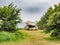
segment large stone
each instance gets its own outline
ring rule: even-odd
[[[26,24],[27,25],[23,28],[26,29],[33,30],[37,30],[38,28],[36,25],[36,23],[31,21],[27,21]]]

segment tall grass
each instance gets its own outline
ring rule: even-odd
[[[11,32],[2,31],[1,33],[0,31],[0,42],[7,41],[16,41],[25,39],[27,36],[27,34],[26,33],[18,32],[11,33]]]
[[[55,37],[48,37],[44,38],[45,40],[52,41],[60,41],[60,35],[59,35]]]

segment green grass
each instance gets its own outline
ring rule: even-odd
[[[58,36],[54,37],[51,36],[52,31],[51,33],[47,33],[49,36],[43,39],[50,41],[60,41],[60,33]]]
[[[18,28],[15,30],[23,30],[23,28]]]
[[[57,37],[50,37],[44,38],[45,40],[52,41],[60,41],[60,37],[59,36]]]
[[[19,41],[25,39],[28,35],[26,33],[18,32],[11,33],[11,32],[2,31],[1,33],[0,31],[0,42],[7,41]]]
[[[15,41],[12,42],[12,40],[4,41],[4,42],[0,42],[0,45],[60,45],[60,42],[59,41],[56,41],[56,39],[55,39],[56,37],[54,38],[49,36],[50,34],[45,34],[45,33],[43,33],[43,31],[27,31],[27,30],[19,30],[18,32],[13,33],[16,37],[15,37],[16,38]],[[10,34],[9,32],[6,33]],[[19,41],[17,41],[18,39]],[[12,33],[11,34],[12,34]],[[19,35],[20,35],[20,36]],[[10,39],[11,39],[11,38]],[[14,39],[13,39],[14,40]],[[15,42],[16,41],[16,42]]]

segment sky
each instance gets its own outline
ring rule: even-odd
[[[17,6],[17,7],[23,9],[21,11],[21,15],[20,16],[23,22],[20,24],[18,24],[19,26],[17,27],[23,27],[24,24],[22,23],[28,21],[35,21],[33,22],[40,20],[41,16],[42,17],[49,7],[54,5],[55,4],[59,3],[60,1],[60,0],[0,0],[0,6],[2,6],[10,4],[12,1],[13,3],[13,4]]]

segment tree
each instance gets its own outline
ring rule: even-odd
[[[54,13],[50,16],[48,21],[47,22],[46,27],[46,31],[51,32],[53,30],[51,37],[52,36],[57,36],[59,34],[60,30],[60,12],[56,12]]]
[[[40,29],[44,29],[47,22],[48,18],[50,15],[51,14],[53,13],[53,8],[51,6],[46,13],[45,12],[45,16],[44,14],[42,18],[41,16],[41,18],[37,23],[38,28]]]
[[[12,3],[7,6],[0,7],[0,20],[2,20],[3,24],[2,22],[2,25],[0,25],[1,26],[0,30],[11,31],[15,31],[16,29],[16,25],[21,22],[21,20],[19,16],[21,14],[19,14],[21,10],[22,9],[15,8],[17,7],[12,5],[14,4]],[[0,22],[1,22],[2,21],[0,21]]]
[[[44,29],[46,30],[46,32],[51,32],[51,36],[58,36],[60,32],[60,3],[55,5],[55,4],[53,8],[50,7],[47,12],[45,13],[45,15],[43,16],[44,18],[41,19],[40,21],[40,24],[41,24],[41,21],[43,25],[42,26],[44,26]],[[39,25],[40,27],[41,25]],[[42,19],[44,19],[42,20]],[[43,21],[44,20],[44,21]]]

